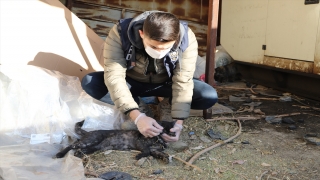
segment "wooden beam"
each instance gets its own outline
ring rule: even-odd
[[[205,82],[214,87],[215,82],[214,78],[215,64],[215,56],[217,37],[218,26],[219,12],[219,0],[209,0],[209,9],[208,20],[207,39],[207,43],[206,62]],[[203,111],[203,116],[206,120],[207,119],[211,118],[212,114],[212,110],[211,108]]]

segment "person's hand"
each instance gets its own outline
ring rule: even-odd
[[[137,127],[141,134],[142,134],[146,137],[153,137],[158,135],[162,132],[163,128],[163,127],[158,124],[154,119],[147,116],[143,113],[141,113],[135,120],[135,125],[136,123]]]
[[[163,135],[162,133],[162,138],[167,142],[175,142],[179,140],[180,135],[183,128],[182,123],[183,125],[183,121],[182,120],[178,120],[175,124],[173,128],[170,129],[170,132],[175,132],[175,136],[169,136],[169,135],[164,133]]]

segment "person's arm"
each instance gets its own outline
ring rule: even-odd
[[[195,70],[198,53],[198,44],[195,36],[193,32],[188,27],[188,36],[189,42],[188,47],[182,54],[182,58],[180,55],[180,61],[177,65],[176,69],[174,70],[174,74],[172,80],[173,81],[172,88],[172,105],[171,114],[173,119],[177,120],[175,126],[171,130],[171,132],[176,132],[176,137],[171,137],[165,133],[162,137],[168,142],[178,141],[180,135],[183,127],[183,120],[189,117],[194,85],[193,82],[193,75]]]
[[[126,83],[126,61],[124,57],[124,52],[122,48],[121,40],[117,28],[116,24],[110,31],[105,41],[103,54],[104,56],[104,75],[105,83],[108,89],[112,99],[118,109],[123,113],[128,113],[129,117],[134,121],[139,117],[138,121],[136,123],[138,129],[144,136],[148,137],[152,137],[160,134],[163,128],[153,119],[146,116],[138,110],[139,106],[134,100],[130,91]]]
[[[198,44],[195,36],[193,32],[188,28],[188,42],[188,46],[186,50],[182,54],[176,68],[174,69],[172,81],[172,109],[171,113],[173,119],[183,120],[189,117],[190,110],[193,93],[194,84],[193,83],[193,76],[196,66],[196,62],[198,54]]]
[[[112,99],[118,109],[123,113],[129,112],[134,109],[138,109],[138,104],[134,100],[125,80],[127,67],[126,66],[126,60],[124,57],[124,52],[122,46],[121,40],[117,28],[116,24],[110,31],[105,41],[104,46],[103,54],[104,58],[104,77],[105,83],[108,89]]]

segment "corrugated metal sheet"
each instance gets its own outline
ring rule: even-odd
[[[130,0],[74,0],[70,3],[69,1],[67,7],[71,9],[71,11],[81,19],[92,29],[101,37],[104,38],[107,36],[110,29],[119,19],[126,18],[130,18],[149,10],[159,10],[174,13],[180,20],[184,20],[189,23],[189,27],[193,30],[197,38],[199,46],[199,55],[203,57],[206,53],[208,8],[209,4],[209,0],[140,0],[136,1]]]

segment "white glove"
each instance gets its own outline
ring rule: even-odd
[[[174,127],[170,129],[170,132],[175,132],[175,136],[173,137],[168,135],[164,133],[162,136],[163,139],[167,142],[175,142],[179,140],[179,137],[183,128],[184,127],[180,124],[175,123]]]
[[[135,120],[135,125],[136,123],[137,127],[141,134],[142,134],[146,137],[153,137],[158,135],[162,132],[163,128],[163,127],[158,124],[154,119],[147,116],[143,113],[142,113],[138,115],[138,116]]]

